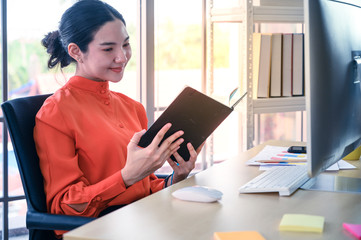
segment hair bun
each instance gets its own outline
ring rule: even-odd
[[[43,46],[47,49],[47,53],[52,54],[55,52],[53,51],[57,49],[62,46],[58,29],[57,31],[50,32],[47,34],[45,36],[41,42]]]
[[[62,68],[70,64],[71,60],[71,59],[68,55],[61,41],[59,32],[58,30],[56,31],[51,32],[47,33],[41,42],[43,46],[47,49],[47,53],[50,54],[50,58],[48,62],[48,68],[52,68],[59,63],[60,63]]]

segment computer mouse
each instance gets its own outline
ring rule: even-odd
[[[213,202],[217,201],[221,199],[223,194],[221,191],[211,188],[203,186],[188,186],[190,187],[185,187],[177,190],[172,193],[172,196],[178,199],[186,201],[201,202],[207,202],[205,203]]]

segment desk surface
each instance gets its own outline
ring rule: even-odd
[[[255,230],[261,233],[267,240],[280,239],[354,239],[342,229],[342,222],[361,224],[361,195],[341,193],[298,190],[290,197],[279,197],[278,193],[238,194],[238,188],[259,174],[258,167],[245,166],[245,162],[259,152],[263,146],[261,145],[245,152],[239,157],[214,166],[164,190],[136,202],[65,234],[64,240],[95,239],[123,239],[142,240],[146,239],[199,240],[212,240],[214,231],[242,231]],[[325,216],[324,233],[307,233],[281,232],[277,229],[284,213],[295,213]],[[221,201],[214,203],[202,203],[188,202],[175,199],[171,196],[172,192],[180,188],[193,185],[203,185],[221,190],[224,194]],[[357,166],[358,170],[347,170],[339,171],[338,175],[345,176],[361,177],[360,161],[350,161],[353,165]],[[267,143],[284,147],[295,143],[275,141]]]

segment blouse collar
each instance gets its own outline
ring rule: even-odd
[[[79,76],[72,76],[67,83],[67,85],[69,85],[73,87],[88,91],[100,93],[104,93],[109,92],[109,82],[107,81],[100,82],[92,80]]]

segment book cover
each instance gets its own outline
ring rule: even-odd
[[[304,34],[302,33],[297,33],[293,34],[293,62],[292,66],[293,66],[292,71],[293,75],[292,80],[292,95],[295,96],[303,96],[304,94]]]
[[[293,38],[293,34],[284,34],[283,36],[283,40],[282,49],[283,47],[282,53],[283,57],[282,58],[282,96],[289,97],[293,96],[292,95],[292,61],[293,63],[292,56]]]
[[[282,34],[278,33],[274,33],[273,35],[272,33],[271,48],[271,69],[270,90],[270,96],[273,97],[281,97],[282,81],[281,83],[282,73]]]
[[[261,37],[260,59],[259,63],[259,67],[258,88],[258,95],[257,93],[258,98],[265,98],[269,97],[270,78],[271,64],[271,34],[262,34]]]
[[[233,110],[233,107],[229,107],[198,91],[190,87],[185,87],[183,90],[152,125],[141,138],[138,144],[141,147],[147,147],[152,141],[161,128],[167,123],[171,123],[172,127],[168,130],[160,144],[171,135],[180,130],[184,130],[184,134],[180,137],[185,140],[180,146],[178,153],[182,156],[185,161],[189,161],[190,155],[187,146],[186,146],[189,141],[193,146],[196,149],[202,144]],[[175,161],[174,155],[172,158]]]

